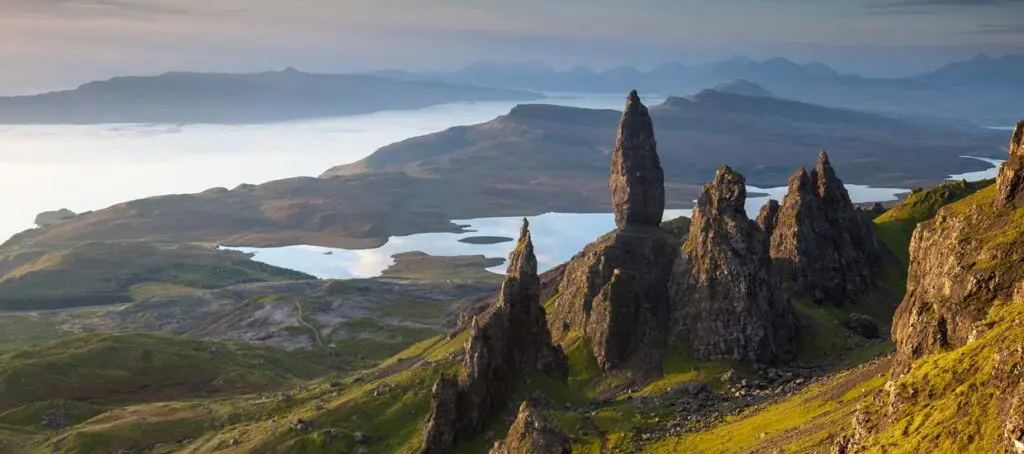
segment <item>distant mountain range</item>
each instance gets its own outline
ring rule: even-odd
[[[544,98],[539,94],[503,88],[487,88],[440,81],[397,81],[378,76],[345,74],[310,74],[290,68],[284,71],[241,74],[200,73],[178,72],[146,77],[119,77],[104,81],[87,83],[73,90],[26,96],[0,98],[0,124],[52,123],[91,124],[103,123],[253,123],[367,113],[384,110],[420,108],[443,103],[477,101],[526,101]]]
[[[636,88],[648,93],[677,94],[695,93],[701,89],[741,79],[762,85],[768,90],[786,98],[817,104],[908,116],[932,116],[971,121],[981,124],[1009,125],[1018,119],[1020,102],[1024,97],[1024,87],[1015,80],[1024,70],[1024,56],[989,57],[980,56],[971,60],[951,63],[930,73],[904,78],[877,78],[840,73],[821,63],[799,64],[784,58],[757,61],[746,58],[736,58],[705,65],[664,64],[646,72],[626,66],[599,72],[584,66],[558,72],[547,65],[537,63],[504,64],[483,60],[453,72],[418,73],[394,70],[378,71],[373,74],[404,80],[430,80],[556,92],[622,92]]]

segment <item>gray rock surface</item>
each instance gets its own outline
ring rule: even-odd
[[[808,298],[819,303],[841,304],[853,301],[869,289],[880,271],[880,252],[871,224],[855,209],[843,184],[837,177],[826,153],[822,151],[815,169],[809,173],[801,167],[789,180],[788,192],[779,209],[771,234],[771,256],[790,293],[795,296]]]
[[[694,210],[689,236],[682,248],[676,264],[671,293],[674,306],[673,339],[687,344],[697,357],[706,360],[724,358],[747,360],[760,363],[771,363],[790,358],[796,327],[796,320],[791,308],[782,294],[769,257],[767,238],[755,222],[748,219],[745,210],[746,190],[744,177],[726,166],[722,166],[711,183],[706,184]]]
[[[627,225],[640,225],[657,226],[661,222],[665,206],[664,174],[657,151],[652,120],[647,108],[642,103],[635,89],[629,95],[619,125],[614,152],[612,156],[610,185],[612,196],[612,203],[617,226],[621,228]]]

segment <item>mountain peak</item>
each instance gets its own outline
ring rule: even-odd
[[[722,93],[726,93],[745,96],[763,97],[770,98],[778,98],[778,96],[758,84],[745,79],[739,79],[715,86],[712,90]]]

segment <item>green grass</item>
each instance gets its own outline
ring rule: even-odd
[[[870,452],[923,452],[1001,452],[1003,424],[1000,407],[1010,396],[994,382],[993,371],[1000,367],[1010,370],[1021,365],[1014,355],[999,355],[998,352],[1015,351],[1024,341],[1024,330],[1019,329],[1019,320],[1024,319],[1024,303],[996,303],[984,325],[993,326],[976,340],[958,349],[929,356],[916,361],[910,371],[895,383],[894,393],[902,404],[895,416],[885,429],[869,439],[867,446]]]
[[[699,453],[733,453],[756,452],[818,452],[827,451],[834,438],[848,429],[852,415],[859,404],[866,401],[884,386],[888,361],[881,361],[872,365],[838,375],[804,390],[779,402],[754,408],[736,416],[727,417],[721,424],[705,431],[667,439],[645,447],[644,452],[661,453],[694,452]]]
[[[897,204],[875,219],[879,239],[903,264],[905,268],[909,263],[908,251],[911,235],[918,224],[934,217],[940,208],[947,205],[960,200],[986,187],[993,185],[995,179],[990,179],[977,182],[958,182],[946,183],[927,190],[916,192]]]
[[[310,379],[327,371],[285,351],[248,345],[192,341],[159,335],[126,333],[122,334],[89,334],[56,341],[41,346],[18,351],[0,358],[0,410],[6,410],[29,404],[57,400],[81,402],[97,405],[115,405],[220,395],[231,395],[270,390],[303,378]]]
[[[0,278],[0,309],[18,310],[51,309],[125,303],[147,295],[146,289],[194,288],[209,289],[244,283],[280,280],[312,279],[311,276],[253,261],[243,254],[229,251],[215,251],[190,245],[162,246],[141,242],[92,242],[50,252],[18,267]]]
[[[41,315],[10,313],[2,313],[0,317],[0,358],[4,354],[51,341],[71,334],[62,331],[54,325],[50,319]]]

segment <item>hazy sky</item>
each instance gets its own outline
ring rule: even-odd
[[[0,0],[0,93],[11,93],[69,86],[91,79],[121,74],[148,74],[180,69],[242,71],[294,67],[319,71],[352,71],[390,67],[438,69],[456,67],[482,57],[508,61],[543,60],[562,66],[588,64],[599,68],[627,64],[645,67],[668,61],[699,62],[739,55],[755,57],[787,56],[799,61],[821,60],[842,70],[884,75],[926,70],[950,59],[965,58],[980,52],[995,54],[1024,51],[1024,0],[399,0]]]

